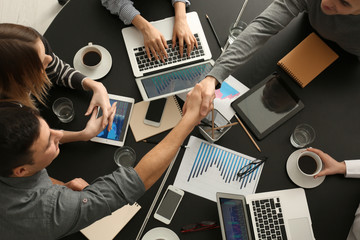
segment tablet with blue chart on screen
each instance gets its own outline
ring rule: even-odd
[[[116,107],[116,111],[113,122],[112,127],[110,131],[107,130],[107,127],[100,133],[95,137],[91,139],[91,141],[108,144],[118,146],[123,146],[124,144],[128,128],[132,111],[134,104],[134,99],[132,98],[109,94],[110,103],[111,105],[115,102],[117,103]],[[97,117],[102,116],[102,111],[100,109]]]

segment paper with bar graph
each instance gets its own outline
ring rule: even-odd
[[[245,177],[241,178],[237,176],[238,171],[256,158],[254,158],[240,153],[206,141],[193,136],[191,136],[188,143],[188,147],[185,152],[175,180],[174,185],[186,191],[213,201],[216,201],[216,192],[222,192],[246,195],[249,194],[255,193],[256,188],[260,177],[263,166],[262,165],[256,169],[250,174]]]

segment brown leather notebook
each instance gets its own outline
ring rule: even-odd
[[[285,70],[301,87],[305,87],[309,83],[332,63],[338,58],[338,55],[319,37],[314,33],[312,33],[308,36],[278,62],[277,64]]]

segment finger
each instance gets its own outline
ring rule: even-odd
[[[183,106],[182,111],[183,115],[187,114],[186,113],[187,107],[187,103],[186,100]]]
[[[153,47],[150,49],[153,56],[156,60],[159,60],[158,56],[155,49]]]
[[[164,36],[161,36],[161,40],[164,47],[165,47],[164,51],[165,50],[165,56],[168,57],[167,53],[165,49],[167,49],[168,47],[166,39],[165,40]]]
[[[189,57],[193,48],[193,46],[194,46],[192,41],[189,39],[186,41],[187,47],[187,56]]]
[[[158,42],[158,44],[156,50],[156,51],[160,57],[162,62],[165,62],[164,59],[166,52],[166,51],[162,42]]]
[[[93,113],[94,108],[96,108],[95,104],[92,102],[90,102],[90,104],[85,114],[85,116],[88,116],[92,111]]]
[[[327,174],[326,170],[324,170],[318,173],[318,174],[314,176],[315,179],[319,177],[321,177],[327,175]]]
[[[196,48],[198,48],[198,43],[195,37],[194,36],[195,44]]]
[[[173,50],[176,46],[176,35],[174,32],[172,39],[172,48]]]
[[[148,59],[151,60],[151,56],[149,48],[146,44],[145,47],[145,49]]]
[[[307,148],[306,150],[314,153],[320,156],[320,155],[324,155],[325,153],[322,151],[318,149],[314,148]]]
[[[92,118],[92,120],[96,118],[98,112],[98,108],[96,107],[92,113],[91,117],[90,118],[91,120]]]
[[[110,114],[108,127],[108,131],[110,131],[112,128],[113,120],[116,113],[116,106],[117,102],[114,102],[110,110]]]
[[[183,53],[184,41],[182,37],[178,39],[179,45],[179,49],[180,57],[183,57]]]

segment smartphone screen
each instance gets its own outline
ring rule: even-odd
[[[170,185],[160,203],[154,215],[155,218],[167,224],[169,224],[172,219],[179,204],[184,194],[184,192],[180,189],[174,187]]]
[[[163,112],[166,102],[167,99],[166,98],[162,98],[160,99],[154,100],[150,102],[148,108],[144,121],[144,123],[155,126],[160,126],[160,124]]]

